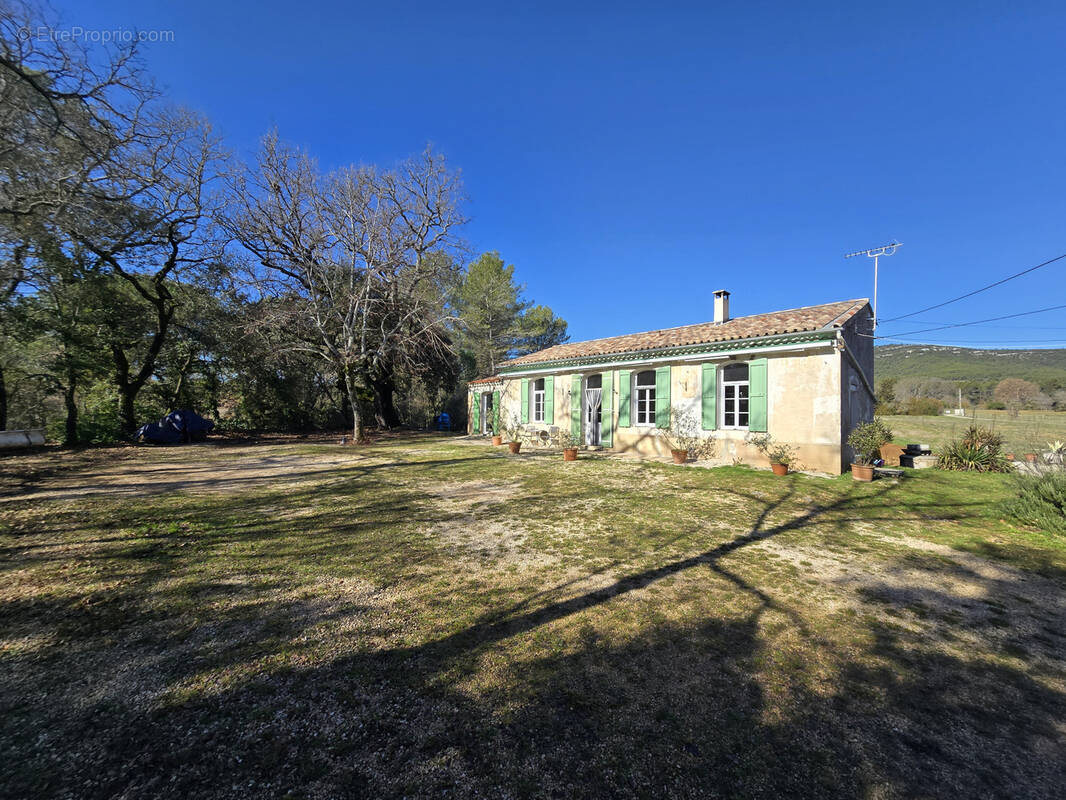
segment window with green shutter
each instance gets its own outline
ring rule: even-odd
[[[529,420],[529,379],[523,378],[520,383],[520,420],[521,424],[527,424]]]
[[[671,401],[670,397],[671,387],[671,367],[667,366],[655,369],[655,426],[661,429],[669,429],[670,423]]]
[[[631,401],[631,372],[627,370],[623,370],[618,372],[619,378],[619,400],[618,427],[630,427],[631,423],[630,419],[631,415],[630,409]]]
[[[553,376],[548,376],[544,378],[544,421],[548,424],[554,424],[554,380]]]
[[[701,372],[702,425],[702,430],[715,430],[717,426],[717,368],[715,364],[703,364]]]
[[[480,433],[480,414],[481,394],[476,392],[472,395],[471,414],[472,423],[471,428],[471,434],[476,434]]]
[[[751,432],[766,432],[768,428],[767,375],[767,358],[751,360],[748,365],[749,375],[748,400],[749,412],[748,427]]]

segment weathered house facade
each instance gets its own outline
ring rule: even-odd
[[[844,441],[855,424],[871,419],[874,409],[872,315],[866,298],[730,319],[729,292],[715,292],[715,322],[559,345],[503,363],[498,375],[470,382],[468,433],[489,435],[502,432],[510,423],[521,428],[523,440],[533,445],[550,443],[562,427],[584,445],[643,455],[669,455],[666,432],[687,423],[699,438],[711,441],[710,463],[766,465],[766,460],[751,443],[751,434],[768,432],[774,441],[793,445],[804,468],[830,473],[844,472],[852,457]]]

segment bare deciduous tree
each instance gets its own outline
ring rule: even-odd
[[[337,372],[353,411],[353,438],[363,439],[364,417],[360,401],[361,391],[373,391],[375,379],[389,374],[397,363],[414,364],[429,354],[451,349],[445,324],[450,318],[443,301],[443,287],[453,278],[455,260],[447,255],[460,246],[458,230],[465,221],[460,206],[463,198],[458,174],[447,169],[444,159],[430,150],[390,171],[371,167],[345,168],[323,176],[310,156],[283,145],[274,134],[265,137],[256,165],[233,180],[225,226],[256,261],[248,276],[257,293],[266,300],[260,324],[290,330],[294,348],[312,352],[329,362]]]

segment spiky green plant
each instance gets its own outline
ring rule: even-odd
[[[992,429],[971,424],[961,438],[951,441],[938,456],[937,466],[942,469],[957,471],[1000,472],[1010,472],[1013,468],[1002,451],[1003,445],[1003,437]]]

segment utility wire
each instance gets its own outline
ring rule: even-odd
[[[1066,304],[1030,311],[990,318],[964,323],[960,323],[944,325],[938,327],[906,332],[896,335],[898,336],[913,336],[918,334],[942,330],[975,325],[1007,319],[1010,319],[1052,311],[1066,309]],[[876,336],[868,334],[861,334],[873,338],[877,339],[884,338],[893,338],[890,336]]]
[[[883,339],[911,344],[944,345],[987,344],[1000,344],[1002,349],[1012,349],[1012,345],[1023,344],[1050,344],[1054,343],[1066,345],[1066,338],[1052,339],[1011,340],[1007,341],[1001,340],[975,340],[967,339],[945,340],[913,340],[898,336],[884,336]]]
[[[1066,253],[990,284],[950,300],[939,303],[920,310],[903,315],[887,319],[878,320],[879,325],[915,316],[924,312],[946,306],[988,290],[1041,268],[1066,258]]]

